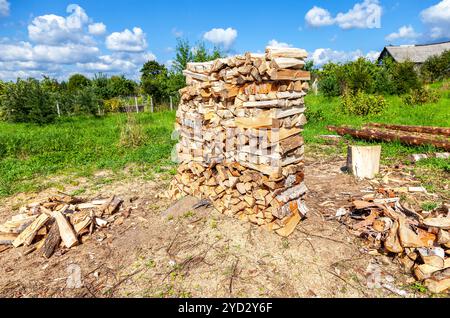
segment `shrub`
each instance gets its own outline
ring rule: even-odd
[[[421,69],[421,75],[423,79],[427,82],[433,82],[445,79],[450,77],[450,50],[447,50],[440,55],[431,57],[426,60]]]
[[[105,111],[110,112],[118,112],[123,105],[124,107],[122,100],[118,98],[114,98],[106,100],[104,102]]]
[[[430,89],[420,88],[418,89],[412,90],[407,94],[403,96],[403,103],[410,106],[415,105],[422,105],[428,103],[435,103],[439,101],[440,97],[439,93],[437,91]]]
[[[332,63],[327,63],[329,64],[324,65],[323,70],[319,74],[319,91],[328,97],[334,97],[339,96],[343,93],[347,86],[345,73],[346,73],[344,65]]]
[[[76,113],[82,113],[91,114],[95,116],[99,116],[100,105],[101,101],[95,93],[94,88],[90,87],[86,87],[77,91],[75,98],[75,109],[74,109]]]
[[[395,86],[395,94],[401,95],[407,93],[413,89],[418,89],[423,86],[416,71],[414,63],[410,61],[406,61],[401,63],[395,63],[393,66],[391,71],[392,75],[392,80]]]
[[[354,94],[350,91],[344,94],[341,98],[341,104],[340,104],[342,112],[349,115],[366,116],[381,113],[385,109],[387,104],[385,100],[382,96],[376,95],[371,95],[364,93],[360,91]]]
[[[364,58],[359,58],[357,61],[351,62],[346,65],[346,79],[349,90],[350,89],[355,93],[359,91],[362,91],[370,94],[373,90],[374,75],[377,73],[377,66],[373,63],[369,61]]]
[[[29,122],[43,124],[51,122],[55,119],[57,114],[50,91],[44,90],[38,80],[32,79],[23,80],[19,78],[16,83],[11,83],[3,87],[4,91],[1,97],[2,112],[4,117],[9,121],[16,122]]]

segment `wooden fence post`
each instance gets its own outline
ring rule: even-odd
[[[134,96],[135,102],[136,112],[139,113],[138,101],[136,96]]]
[[[56,104],[58,116],[59,118],[61,116],[59,104],[58,100],[56,103]]]
[[[153,114],[154,111],[154,107],[153,100],[152,96],[150,96],[151,111]]]
[[[172,96],[169,96],[170,100],[170,110],[173,111],[173,105],[172,100]]]

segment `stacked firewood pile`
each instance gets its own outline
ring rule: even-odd
[[[180,136],[177,153],[180,164],[177,175],[171,184],[168,196],[175,198],[190,195],[211,200],[215,208],[223,213],[263,226],[285,236],[290,234],[307,211],[301,196],[307,191],[303,179],[303,139],[300,134],[306,121],[304,99],[311,73],[303,70],[307,53],[302,49],[268,47],[265,54],[246,54],[203,63],[189,63],[185,73],[188,86],[180,90],[181,100],[177,113],[176,128]]]
[[[373,248],[394,254],[407,271],[413,273],[417,280],[422,281],[431,292],[440,293],[450,288],[450,214],[448,205],[444,205],[431,211],[423,211],[417,212],[410,208],[400,204],[400,200],[392,190],[379,189],[377,194],[368,194],[361,198],[354,198],[348,207],[340,208],[336,214],[339,219],[350,227],[353,232],[367,239],[369,243]]]
[[[370,123],[361,129],[355,129],[347,127],[340,127],[328,126],[328,130],[336,132],[340,135],[349,135],[353,137],[368,140],[389,141],[387,142],[397,141],[405,144],[414,146],[425,145],[432,145],[438,148],[448,151],[450,150],[450,128],[446,127],[418,126],[396,125],[374,123]]]
[[[58,248],[69,249],[83,242],[83,237],[87,234],[92,234],[96,228],[100,229],[106,227],[113,222],[118,214],[114,214],[119,210],[123,200],[115,196],[110,199],[100,200],[84,203],[79,199],[65,194],[61,194],[50,197],[46,200],[29,204],[21,208],[18,214],[11,217],[10,219],[0,226],[0,252],[12,247],[17,248],[23,246],[27,247],[23,254],[26,255],[37,250],[46,258],[50,258]]]

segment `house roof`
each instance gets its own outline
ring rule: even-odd
[[[442,54],[445,50],[450,50],[450,41],[446,42],[432,44],[422,45],[415,45],[393,46],[386,46],[380,56],[380,58],[384,57],[387,51],[391,55],[394,60],[398,62],[403,62],[409,60],[415,63],[424,63],[429,57]]]

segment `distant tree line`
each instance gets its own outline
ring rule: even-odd
[[[383,59],[380,64],[361,58],[357,60],[343,64],[337,63],[329,63],[323,66],[322,70],[315,70],[315,75],[319,81],[319,89],[325,96],[341,96],[348,92],[354,93],[361,92],[369,94],[394,95],[403,95],[422,88],[424,84],[442,80],[446,78],[450,78],[450,51],[447,51],[440,55],[431,57],[418,69],[412,61],[407,61],[400,63],[395,62],[390,58]]]
[[[40,80],[31,78],[25,79],[18,79],[14,82],[0,82],[0,119],[15,122],[31,122],[41,124],[53,122],[58,116],[58,110],[61,115],[69,115],[88,114],[97,116],[101,113],[118,110],[123,104],[123,97],[141,95],[147,95],[151,96],[155,104],[167,102],[170,96],[174,98],[175,103],[178,99],[178,90],[185,86],[185,78],[182,72],[189,62],[204,62],[225,56],[217,47],[209,51],[203,42],[193,46],[187,40],[179,39],[176,48],[176,55],[172,66],[168,68],[167,66],[156,61],[149,61],[145,63],[140,71],[141,77],[139,82],[129,79],[122,75],[109,77],[102,73],[97,74],[91,79],[81,74],[75,74],[69,77],[67,81],[60,81],[47,77]]]

